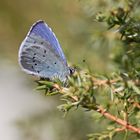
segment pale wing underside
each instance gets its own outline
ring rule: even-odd
[[[69,74],[69,69],[66,64],[62,61],[58,55],[56,55],[51,47],[51,44],[45,40],[41,38],[41,37],[34,34],[31,34],[25,38],[20,47],[19,54],[19,62],[24,71],[25,71],[30,74],[45,78],[53,79],[57,77],[58,78],[62,81],[65,81],[67,77]]]

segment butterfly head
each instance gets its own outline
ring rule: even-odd
[[[75,70],[75,68],[73,67],[69,67],[69,74],[72,75],[74,74]]]

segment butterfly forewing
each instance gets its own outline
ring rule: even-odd
[[[67,64],[64,54],[60,45],[58,41],[58,40],[55,35],[52,31],[51,29],[44,21],[40,20],[41,21],[38,21],[34,24],[30,30],[29,35],[33,33],[34,34],[38,36],[39,36],[44,39],[50,43],[52,48],[57,55],[59,55],[62,60],[62,62],[63,60],[65,64]]]

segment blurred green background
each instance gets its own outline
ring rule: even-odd
[[[107,6],[105,1],[81,0],[35,0],[0,0],[0,108],[1,112],[0,116],[0,139],[3,140],[65,140],[83,140],[87,139],[86,135],[92,132],[102,130],[105,122],[102,122],[103,125],[99,125],[100,122],[92,119],[90,112],[85,112],[84,110],[72,111],[63,119],[63,113],[60,113],[55,107],[61,103],[58,97],[46,97],[42,94],[33,90],[36,86],[31,77],[22,72],[18,64],[18,50],[21,43],[33,23],[40,19],[44,20],[52,28],[59,40],[69,64],[78,66],[82,68],[90,67],[91,70],[95,73],[108,73],[114,69],[111,63],[110,59],[113,55],[109,55],[113,45],[112,42],[113,35],[109,33],[104,25],[95,22],[91,15],[98,11],[98,6],[102,9]],[[82,62],[86,59],[86,63]]]

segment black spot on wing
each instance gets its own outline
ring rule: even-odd
[[[41,49],[40,48],[39,46],[33,46],[33,48],[37,49]]]
[[[46,53],[46,50],[44,50],[44,53]]]
[[[30,62],[30,61],[25,59],[21,59],[21,62],[20,60],[21,65],[23,68],[32,72],[35,72],[35,70],[33,66]]]
[[[28,51],[32,51],[32,48],[26,48],[27,53]]]
[[[28,53],[24,51],[24,52],[21,53],[21,55],[26,55]]]

